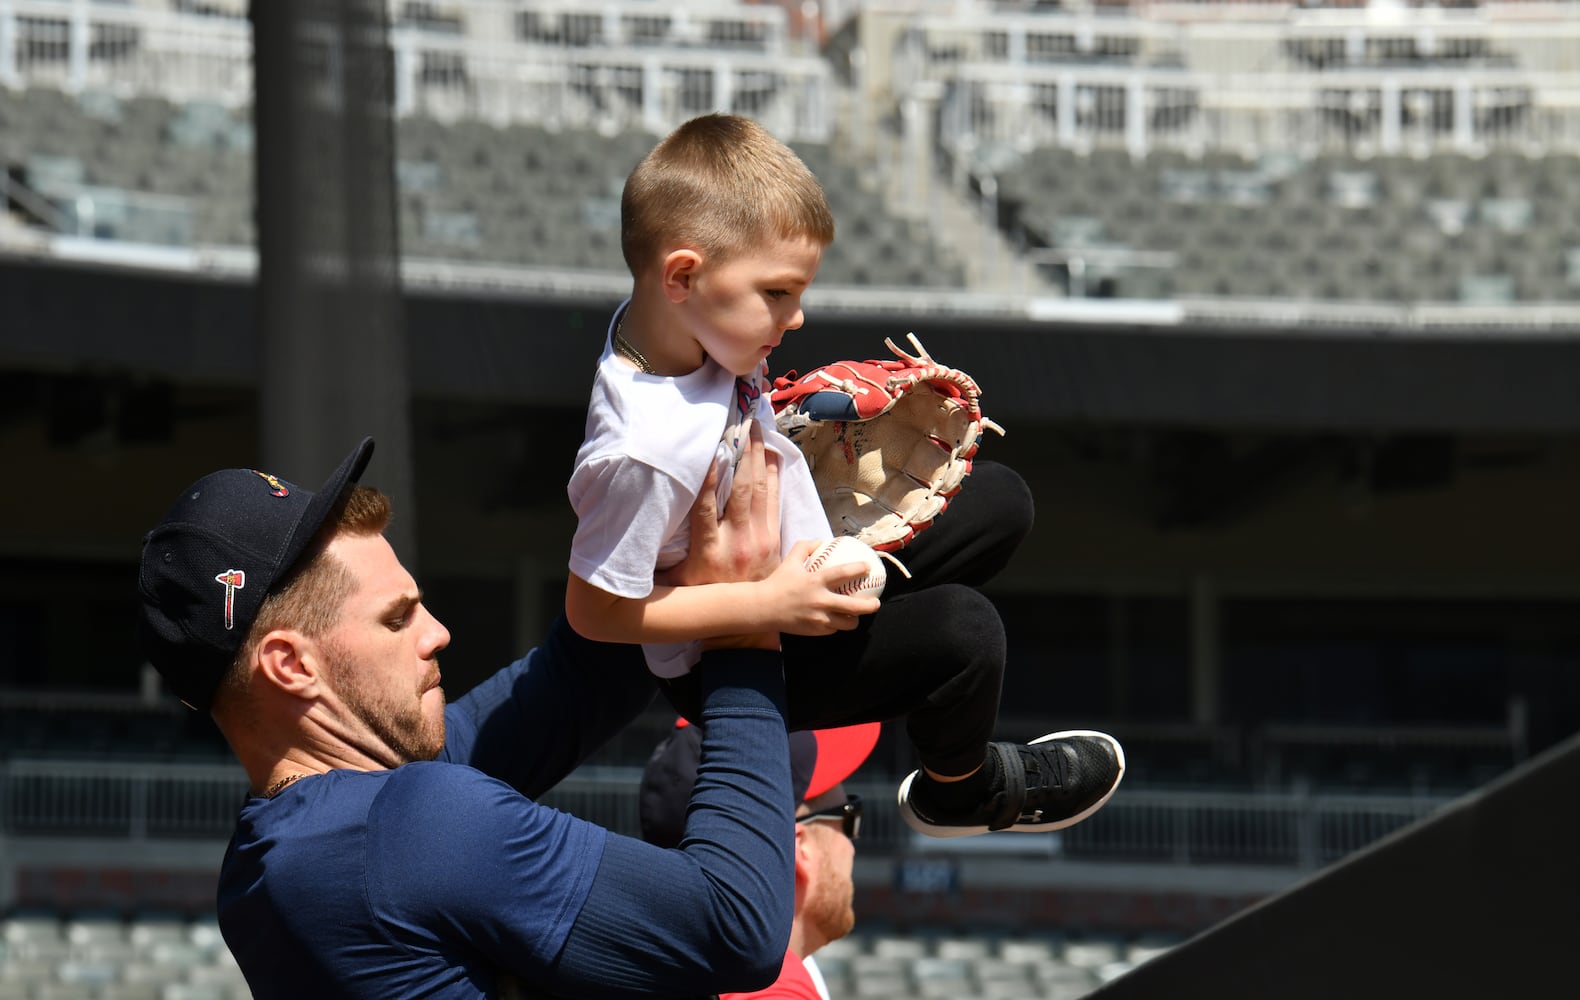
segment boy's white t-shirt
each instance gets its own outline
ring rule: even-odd
[[[734,469],[747,440],[748,419],[759,421],[766,447],[781,457],[779,482],[782,555],[801,539],[825,540],[833,535],[805,460],[797,447],[775,427],[766,378],[738,379],[709,358],[697,371],[675,377],[647,375],[624,364],[612,350],[613,331],[629,302],[615,312],[598,365],[588,409],[585,434],[567,489],[578,520],[568,568],[580,578],[609,593],[631,599],[646,598],[653,589],[655,572],[681,562],[689,547],[689,513],[711,465],[720,464],[720,513],[730,492]],[[701,641],[643,645],[649,670],[662,678],[685,675],[700,658]]]

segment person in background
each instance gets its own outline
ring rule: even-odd
[[[866,760],[878,739],[880,724],[870,723],[838,728],[790,733],[790,758],[795,807],[795,892],[791,938],[780,974],[773,984],[759,991],[725,994],[723,1000],[754,998],[769,1000],[828,1000],[828,994],[813,954],[828,942],[844,937],[854,926],[853,861],[863,813],[862,799],[846,792],[843,782]],[[639,819],[644,840],[659,846],[677,848],[687,835],[686,816],[688,802],[701,765],[702,730],[683,721],[657,746],[645,768],[639,792]]]

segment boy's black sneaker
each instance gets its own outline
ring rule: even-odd
[[[1117,739],[1098,731],[1076,730],[1049,734],[1025,744],[990,742],[989,753],[997,755],[1000,776],[987,800],[965,813],[955,815],[929,806],[917,771],[908,776],[898,790],[900,813],[911,828],[927,836],[946,838],[969,836],[991,831],[1044,832],[1066,828],[1094,814],[1115,792],[1125,771],[1125,756]]]

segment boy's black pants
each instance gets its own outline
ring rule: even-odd
[[[783,636],[790,728],[809,729],[905,718],[908,734],[923,765],[940,774],[963,774],[979,766],[996,724],[1006,652],[1005,629],[994,605],[976,589],[1002,570],[1032,527],[1034,502],[1020,475],[998,463],[977,462],[963,489],[939,518],[896,555],[913,575],[907,580],[891,565],[879,612],[863,618],[855,630],[817,637]],[[699,703],[695,679],[689,675],[658,685],[679,713],[695,719]]]

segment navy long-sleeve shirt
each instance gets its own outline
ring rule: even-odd
[[[758,988],[775,979],[788,941],[793,905],[793,817],[779,654],[752,650],[712,652],[698,671],[705,690],[703,715],[707,736],[682,846],[662,850],[536,803],[523,792],[547,785],[521,747],[577,739],[578,711],[546,712],[529,697],[544,691],[531,672],[552,666],[553,643],[508,667],[446,709],[446,746],[439,760],[372,772],[338,770],[297,780],[272,800],[254,796],[244,803],[221,873],[218,900],[223,935],[257,997],[494,997],[512,977],[526,989],[577,997],[682,996]]]

